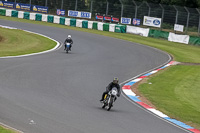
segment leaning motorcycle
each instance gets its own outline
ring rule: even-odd
[[[71,45],[72,44],[68,43],[66,45],[66,52],[67,54],[70,49]]]
[[[113,106],[113,104],[117,98],[117,92],[118,94],[117,88],[113,88],[112,90],[108,92],[109,93],[105,95],[103,103],[102,108],[106,108],[108,112]]]

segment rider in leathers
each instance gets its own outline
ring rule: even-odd
[[[65,49],[66,51],[66,44],[69,43],[71,44],[69,49],[71,52],[71,46],[72,48],[73,41],[70,34],[69,36],[68,34],[68,36],[65,41],[64,43],[65,47],[64,51]]]
[[[117,96],[119,97],[121,93],[120,86],[118,83],[118,78],[114,78],[113,82],[110,83],[107,87],[105,92],[103,93],[102,98],[100,101],[101,102],[103,102],[105,95],[109,93],[108,92],[112,90],[112,88],[116,87],[118,91]]]

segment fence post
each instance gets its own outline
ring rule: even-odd
[[[108,14],[109,6],[109,2],[107,1],[106,13],[106,17]]]
[[[138,7],[135,1],[133,0],[132,0],[136,8],[135,9],[135,17],[137,20],[137,13]]]
[[[190,14],[189,10],[184,6],[184,7],[188,14],[187,19],[186,31],[186,35],[187,33],[189,24],[189,20]]]
[[[147,1],[146,0],[146,4],[149,8],[148,15],[150,17],[151,8]]]
[[[172,6],[175,8],[176,12],[176,17],[175,24],[179,23],[178,22],[178,10],[175,6],[175,5]]]
[[[48,0],[46,0],[45,3],[45,7],[47,7]]]
[[[165,11],[164,7],[160,4],[159,4],[162,9],[162,13],[161,26],[161,31],[162,29],[163,22],[164,20],[164,15]]]
[[[45,7],[47,7],[47,4],[48,0],[46,0],[45,3]]]
[[[77,5],[78,1],[76,0],[75,7],[75,12],[77,9]]]
[[[199,20],[198,31],[199,37],[200,35],[200,12],[197,7],[196,9],[199,14]]]
[[[121,4],[121,17],[123,17],[123,8],[124,8],[122,0],[119,0],[119,1]]]
[[[91,14],[92,14],[93,4],[93,0],[91,0],[91,4],[90,9]]]
[[[123,8],[124,8],[123,4],[121,4],[121,17],[123,17]]]
[[[63,9],[63,0],[61,2],[61,9]]]

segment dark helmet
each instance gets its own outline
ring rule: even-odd
[[[114,77],[113,82],[114,83],[118,83],[118,81],[119,81],[117,77]]]

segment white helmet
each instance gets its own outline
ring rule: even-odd
[[[68,35],[68,38],[71,38],[71,35]]]

